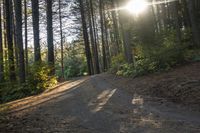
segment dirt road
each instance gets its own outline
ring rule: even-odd
[[[188,111],[187,108],[183,108],[173,103],[168,102],[164,99],[145,97],[134,94],[134,95],[127,92],[123,89],[123,85],[119,86],[106,79],[103,74],[91,77],[87,77],[64,84],[53,91],[47,92],[39,96],[35,96],[14,102],[8,104],[12,110],[9,114],[13,117],[8,121],[0,124],[0,132],[3,133],[73,133],[200,133],[200,113]]]

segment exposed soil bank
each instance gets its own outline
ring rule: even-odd
[[[154,98],[160,99],[164,98],[170,101],[184,105],[186,105],[192,109],[199,111],[200,111],[200,63],[195,63],[181,67],[178,67],[168,72],[164,73],[149,75],[136,78],[127,78],[116,76],[106,74],[104,77],[111,82],[116,85],[122,87],[127,90],[133,94],[136,94]]]

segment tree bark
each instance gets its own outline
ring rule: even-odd
[[[117,17],[116,13],[118,12],[115,11],[113,11],[111,12],[113,24],[114,32],[115,44],[116,42],[115,47],[115,53],[114,54],[116,55],[120,53],[120,42],[119,27],[117,21]],[[113,0],[111,0],[111,5],[112,9],[115,9],[116,8],[115,4]]]
[[[199,47],[200,47],[200,35],[199,37],[200,33],[199,31],[197,17],[195,16],[197,16],[195,11],[194,8],[194,1],[192,0],[187,0],[187,3],[189,11],[190,18],[192,29],[193,36],[193,40],[196,46]]]
[[[94,56],[94,67],[95,65],[94,69],[95,67],[95,73],[98,74],[100,73],[99,61],[98,52],[97,46],[97,42],[96,33],[97,35],[95,25],[94,15],[93,4],[92,0],[90,0],[90,4],[89,2],[91,14],[92,25],[93,29],[92,27],[93,31],[94,39],[94,48],[93,52]]]
[[[2,12],[1,8],[2,10],[1,5],[1,1],[0,3],[0,82],[1,84],[4,80],[4,65],[3,56],[4,52],[3,54],[3,49],[2,34],[2,23],[1,18],[2,20],[2,16],[1,12],[2,14],[1,10]]]
[[[34,52],[35,62],[40,62],[41,60],[40,45],[40,39],[39,24],[39,5],[38,0],[31,0],[32,6],[32,12],[33,26],[34,42]]]
[[[64,53],[63,48],[63,36],[62,23],[62,18],[61,5],[61,0],[59,0],[59,15],[60,29],[60,35],[61,49],[61,64],[62,78],[64,78],[64,60],[63,57],[64,59],[63,51]]]
[[[175,0],[174,7],[174,13],[175,23],[176,31],[177,41],[179,44],[180,46],[181,42],[181,35],[182,37],[181,32],[180,27],[181,29],[180,22],[179,12],[178,5],[179,3],[176,1]]]
[[[100,18],[101,28],[101,32],[102,46],[103,61],[103,71],[106,71],[107,69],[107,60],[105,46],[105,37],[104,32],[105,34],[104,23],[104,16],[103,18],[104,11],[104,7],[103,9],[104,5],[104,4],[102,0],[99,0],[99,6]]]
[[[22,30],[22,2],[18,0],[14,0],[15,4],[15,12],[16,28],[16,44],[19,54],[18,52],[19,56],[19,77],[20,83],[24,83],[25,81],[25,70],[24,55],[23,43]]]
[[[91,58],[91,53],[89,44],[89,40],[88,35],[87,26],[85,18],[85,14],[83,0],[78,0],[80,5],[80,10],[82,23],[83,33],[84,42],[85,46],[85,50],[87,61],[88,71],[89,75],[90,75],[94,74],[92,72],[92,68],[91,61],[92,63]]]
[[[48,53],[48,63],[49,65],[52,69],[51,74],[54,75],[55,73],[55,67],[54,69],[55,65],[54,67],[55,63],[54,56],[54,51],[53,36],[53,29],[52,14],[52,0],[46,0],[47,7],[46,11],[47,19],[47,37]]]
[[[9,0],[5,0],[5,4],[6,16],[6,31],[7,35],[6,33],[7,37],[6,36],[7,40],[8,50],[9,68],[9,75],[10,81],[15,81],[16,79],[15,69],[14,58],[13,42],[13,39],[11,29],[12,22],[11,19],[11,9],[10,11],[11,5],[11,1]]]
[[[27,0],[24,0],[24,35],[25,41],[24,39],[25,47],[25,61],[26,71],[26,75],[28,75],[28,37],[27,22]]]

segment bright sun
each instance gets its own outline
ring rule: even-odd
[[[145,11],[148,5],[148,3],[144,0],[131,0],[126,6],[126,8],[125,6],[126,10],[130,11],[129,12],[137,15]]]

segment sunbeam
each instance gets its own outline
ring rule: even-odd
[[[112,9],[108,11],[113,11],[126,10],[133,14],[139,14],[145,11],[147,8],[149,6],[161,4],[164,4],[174,2],[179,0],[173,0],[157,1],[148,2],[145,0],[131,0],[124,6],[113,9]]]
[[[129,11],[130,13],[135,14],[136,14],[136,15],[141,13],[145,11],[148,5],[148,3],[144,0],[133,0],[129,2],[125,7],[125,9]]]

